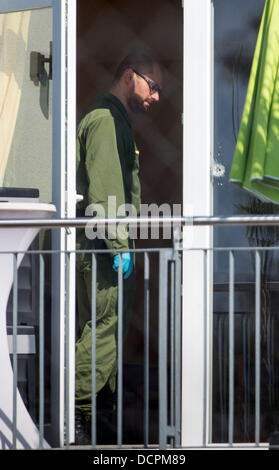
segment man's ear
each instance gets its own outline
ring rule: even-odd
[[[125,81],[125,82],[127,85],[131,82],[133,75],[133,70],[130,68],[124,71],[123,77]]]

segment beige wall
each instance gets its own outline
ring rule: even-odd
[[[49,55],[49,44],[52,38],[52,13],[51,9],[32,10],[29,25],[27,53],[20,58],[24,63],[24,75],[21,99],[12,143],[3,183],[4,186],[15,187],[27,187],[40,189],[40,202],[50,202],[52,197],[51,179],[52,177],[52,167],[51,163],[52,155],[52,131],[51,100],[52,82],[47,80],[45,87],[41,84],[35,85],[31,80],[29,75],[30,63],[30,51],[38,51],[48,57]],[[47,100],[47,90],[49,84],[49,97]],[[48,71],[47,63],[44,70]]]

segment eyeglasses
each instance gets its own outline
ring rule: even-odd
[[[135,73],[140,77],[146,81],[149,86],[151,93],[153,93],[158,92],[159,96],[161,94],[162,90],[159,85],[155,82],[146,77],[141,73],[133,69],[134,73]]]

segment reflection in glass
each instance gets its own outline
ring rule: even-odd
[[[271,204],[263,204],[243,190],[231,184],[228,180],[242,113],[257,36],[264,6],[264,0],[250,0],[246,2],[239,0],[214,0],[214,26],[215,30],[214,45],[215,61],[214,65],[215,87],[215,138],[214,160],[224,168],[225,172],[222,178],[214,178],[214,214],[219,215],[270,213],[277,212],[277,207]],[[235,325],[234,334],[235,338],[234,395],[234,442],[255,442],[255,434],[255,269],[254,256],[248,252],[235,252]],[[260,441],[268,441],[270,435],[279,426],[278,403],[278,370],[279,360],[277,348],[279,272],[278,253],[265,251],[261,253],[261,399]],[[212,438],[213,442],[228,442],[229,425],[228,420],[229,401],[228,352],[228,317],[229,295],[228,291],[229,271],[229,259],[228,252],[216,252],[214,256],[214,308],[213,331],[213,385]],[[248,227],[218,228],[214,228],[214,247],[239,247],[276,246],[278,242],[278,231],[272,227],[260,228]]]
[[[24,69],[30,19],[30,12],[26,11],[0,15],[1,44],[1,52],[0,59],[1,63],[0,70],[0,81],[1,85],[0,90],[1,113],[0,118],[1,142],[0,169],[0,184],[2,185],[12,142],[18,113],[22,90],[23,82]]]

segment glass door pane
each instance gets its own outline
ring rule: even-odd
[[[254,213],[265,213],[276,210],[275,206],[262,203],[247,192],[230,183],[229,176],[246,94],[252,61],[265,1],[261,0],[249,0],[245,2],[238,0],[214,0],[214,61],[215,127],[214,135],[215,145],[214,152],[215,168],[220,170],[219,177],[214,178],[214,215],[226,215]],[[255,268],[249,250],[235,253],[235,318],[234,421],[234,442],[255,442],[255,344],[254,340],[255,326]],[[262,303],[261,314],[262,339],[261,344],[261,441],[267,441],[269,436],[278,426],[278,391],[276,385],[278,378],[278,351],[276,351],[275,333],[278,320],[278,256],[276,252],[261,256],[262,262],[261,279],[262,283],[261,296]],[[229,404],[228,385],[228,316],[229,297],[228,288],[229,277],[228,252],[219,252],[214,254],[214,296],[213,345],[213,405],[212,436],[213,442],[228,442],[228,408]],[[215,227],[214,232],[214,247],[251,247],[267,245],[272,246],[275,242],[273,229],[256,232],[251,228],[239,227],[225,228]]]
[[[147,205],[154,203],[160,205],[166,202],[171,206],[182,202],[182,156],[183,150],[181,116],[183,109],[183,10],[180,3],[167,0],[134,0],[133,2],[126,0],[88,2],[83,0],[77,3],[77,122],[93,106],[100,93],[109,91],[113,82],[116,69],[125,56],[132,51],[149,51],[160,64],[164,78],[163,83],[163,93],[159,103],[145,115],[133,115],[134,136],[140,155],[141,202]],[[124,364],[124,381],[123,398],[124,404],[123,433],[123,443],[128,444],[143,442],[143,402],[140,395],[143,381],[144,307],[143,287],[144,275],[144,259],[140,254],[137,258],[137,290],[135,306],[130,328],[125,341],[123,354]],[[154,313],[150,319],[150,378],[152,399],[150,404],[149,443],[158,443],[158,387],[156,381],[158,369],[158,282],[157,255],[151,255],[153,266],[150,275],[150,308]],[[150,240],[136,240],[137,248],[150,248],[171,246],[171,240]],[[110,440],[112,432],[100,420],[99,427],[102,443],[107,444],[106,435]],[[106,404],[106,387],[98,395],[98,414],[102,415],[102,409]],[[135,420],[140,424],[135,427]]]

